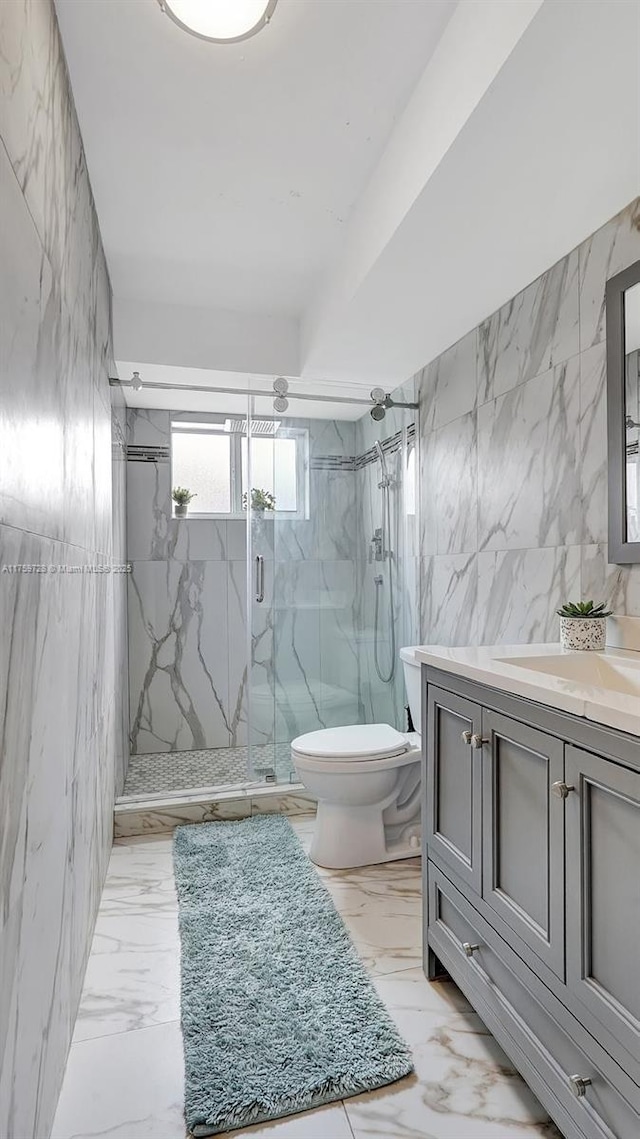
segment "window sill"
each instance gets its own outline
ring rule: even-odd
[[[177,521],[192,521],[199,520],[208,521],[212,520],[217,521],[240,521],[246,524],[247,518],[246,511],[238,514],[226,513],[190,513],[185,516],[178,516],[172,513],[172,518]],[[260,518],[270,521],[303,521],[307,520],[306,516],[290,513],[274,511],[266,511],[262,512],[254,512],[252,519]]]
[[[237,514],[225,513],[199,513],[191,512],[185,516],[178,516],[173,513],[172,518],[178,521],[210,520],[223,521],[241,521],[246,522],[246,513]]]

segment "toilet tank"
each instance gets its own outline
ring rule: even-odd
[[[405,647],[400,649],[400,655],[403,665],[406,694],[415,730],[421,733],[421,665],[415,656],[416,647]]]

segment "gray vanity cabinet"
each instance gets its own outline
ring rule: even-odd
[[[454,978],[559,1126],[565,1139],[640,1139],[640,742],[628,735],[429,666],[423,668],[424,832],[425,968],[431,979],[442,975],[443,968]]]
[[[483,852],[482,897],[560,977],[564,977],[564,819],[563,800],[555,792],[562,783],[564,766],[562,742],[515,720],[484,709],[482,716],[483,754],[482,798]]]
[[[429,845],[461,878],[477,891],[481,890],[481,751],[470,742],[481,739],[482,724],[480,707],[473,702],[430,685],[427,702],[427,809],[425,823]]]
[[[570,990],[632,1055],[640,1054],[640,774],[569,745],[566,749],[566,783],[569,789],[566,801],[567,920],[568,924],[567,983]]]

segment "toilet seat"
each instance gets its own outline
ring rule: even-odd
[[[292,752],[299,757],[323,761],[327,763],[351,763],[356,764],[371,761],[382,760],[401,755],[411,746],[408,737],[387,724],[369,724],[323,729],[302,735],[293,740],[291,744]]]

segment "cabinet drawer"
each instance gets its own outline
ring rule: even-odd
[[[640,1134],[640,1092],[621,1071],[618,1078],[631,1100],[626,1099],[594,1060],[592,1050],[587,1054],[532,992],[526,982],[526,966],[522,965],[522,977],[506,963],[499,938],[439,869],[428,863],[429,896],[428,937],[429,944],[475,1007],[568,1139],[637,1139]],[[572,1075],[591,1080],[583,1089],[584,1094],[577,1098]]]

